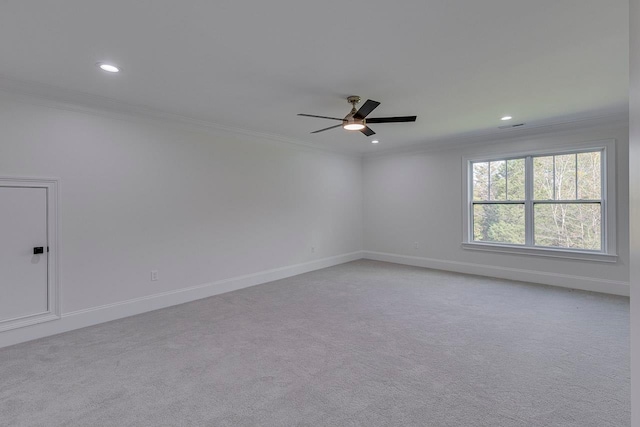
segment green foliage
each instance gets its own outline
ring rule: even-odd
[[[514,159],[507,161],[507,173],[508,179],[507,196],[507,200],[525,200],[525,159]]]
[[[525,244],[525,230],[524,205],[518,204],[483,204],[474,206],[474,240],[481,241],[521,244]]]

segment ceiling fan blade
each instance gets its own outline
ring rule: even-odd
[[[380,105],[380,103],[379,102],[368,99],[363,105],[356,113],[353,117],[357,119],[362,119],[364,118]]]
[[[344,119],[340,118],[331,117],[315,115],[303,114],[298,114],[298,116],[310,117],[317,118],[330,119],[335,120],[344,121]]]
[[[410,122],[415,122],[417,117],[418,116],[403,116],[399,117],[386,117],[370,118],[365,121],[368,123],[387,123]]]
[[[339,127],[343,126],[341,125],[343,124],[338,124],[340,125],[337,125],[322,129],[312,132],[311,133],[313,134],[325,131]]]
[[[375,134],[376,134],[373,130],[368,127],[366,127],[361,130],[360,130],[363,134],[367,136],[371,136]]]

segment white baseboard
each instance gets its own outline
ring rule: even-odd
[[[93,325],[176,305],[236,290],[261,284],[360,259],[364,256],[361,251],[349,253],[298,264],[231,278],[201,285],[100,306],[62,314],[60,319],[38,324],[0,332],[0,348]]]
[[[630,282],[617,281],[580,276],[553,273],[478,264],[463,262],[442,260],[420,257],[369,251],[364,251],[364,258],[368,259],[448,271],[522,281],[582,290],[625,296],[630,296]]]
[[[192,287],[62,314],[61,319],[0,332],[0,348],[85,327],[188,302],[325,268],[364,258],[374,260],[435,269],[557,286],[624,296],[630,296],[630,287],[628,282],[617,281],[578,276],[452,261],[369,251],[359,251],[241,276]]]

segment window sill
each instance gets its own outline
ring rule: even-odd
[[[609,263],[616,263],[618,256],[614,254],[597,253],[585,251],[576,251],[560,249],[544,248],[522,247],[499,244],[483,243],[475,243],[464,242],[462,245],[463,249],[513,254],[568,259],[600,262]]]

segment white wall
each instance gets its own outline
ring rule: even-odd
[[[363,244],[369,258],[392,253],[391,261],[568,286],[587,282],[622,287],[629,283],[628,198],[628,135],[626,124],[598,126],[463,148],[365,157],[361,159],[265,139],[143,119],[127,118],[50,107],[31,98],[0,93],[0,175],[59,177],[61,181],[60,219],[62,308],[64,320],[0,333],[0,346],[179,302],[174,292],[214,283],[216,287],[190,292],[183,301],[359,258]],[[553,146],[559,142],[577,142],[611,138],[617,139],[618,171],[618,264],[606,264],[477,252],[462,249],[461,157]],[[107,310],[84,321],[72,320],[98,307]],[[150,270],[159,269],[160,281],[150,282]],[[139,302],[159,293],[164,299],[160,302]],[[129,309],[117,308],[129,300],[138,305]],[[241,277],[234,285],[224,280]]]
[[[631,333],[632,348],[631,352],[632,390],[632,426],[640,427],[640,224],[638,220],[640,216],[640,17],[640,0],[630,0],[630,23],[631,34],[630,45],[630,85],[631,89],[630,106],[630,154],[629,158],[630,168],[630,200],[631,236]]]
[[[189,130],[184,126],[139,119],[121,119],[108,114],[92,114],[33,104],[22,98],[0,93],[0,175],[60,177],[60,241],[62,313],[70,313],[156,294],[165,293],[235,277],[336,256],[360,251],[362,246],[362,182],[361,159],[270,140],[206,130]],[[4,334],[12,334],[11,343],[29,335],[27,327]],[[150,282],[150,272],[158,269],[160,281]],[[31,337],[58,331],[45,329]]]
[[[364,246],[367,257],[429,267],[572,287],[628,293],[629,267],[628,217],[628,126],[624,121],[599,126],[584,124],[572,130],[557,131],[490,144],[484,143],[457,149],[443,149],[410,153],[369,156],[364,159]],[[462,249],[462,158],[468,157],[551,148],[558,144],[600,140],[617,139],[618,205],[617,224],[618,262],[613,264],[483,252]],[[414,242],[418,242],[419,248],[415,249]]]

